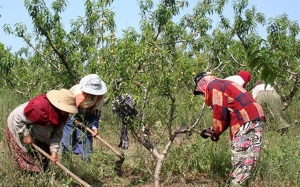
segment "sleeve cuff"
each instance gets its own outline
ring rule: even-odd
[[[52,153],[53,152],[57,153],[59,150],[59,145],[57,144],[52,144],[54,145],[50,145],[50,152]]]
[[[26,129],[28,128],[24,129],[23,136],[24,137],[28,136],[30,134],[28,129]]]

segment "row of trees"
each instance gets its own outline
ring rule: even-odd
[[[24,4],[32,20],[34,30],[28,34],[26,25],[18,24],[13,27],[9,25],[5,25],[4,29],[6,33],[20,37],[28,44],[14,54],[5,46],[0,43],[1,73],[1,85],[24,95],[29,98],[39,93],[56,88],[69,88],[83,76],[89,73],[97,73],[102,77],[109,87],[108,97],[113,97],[121,93],[130,92],[135,98],[137,103],[141,110],[141,120],[131,126],[131,131],[136,139],[157,158],[157,167],[155,173],[155,185],[159,185],[161,169],[165,158],[177,134],[190,132],[195,126],[190,118],[186,120],[193,124],[184,130],[176,130],[180,123],[176,119],[178,108],[193,108],[193,97],[189,93],[193,88],[193,77],[200,71],[212,71],[221,78],[235,74],[240,69],[246,69],[252,72],[254,79],[261,79],[274,85],[285,102],[285,108],[289,105],[299,88],[300,76],[300,56],[299,23],[289,20],[287,15],[267,19],[264,14],[257,11],[255,6],[249,8],[247,0],[205,0],[199,1],[191,14],[182,15],[180,11],[189,6],[188,1],[161,0],[157,5],[150,0],[141,0],[137,1],[140,8],[140,30],[130,27],[123,31],[123,35],[117,38],[115,34],[116,28],[114,14],[110,6],[114,0],[85,1],[85,14],[70,21],[70,31],[66,31],[62,21],[61,15],[68,7],[68,0],[56,0],[52,2],[51,7],[47,7],[44,0],[24,0]],[[230,4],[235,17],[226,17],[223,12],[224,7]],[[267,38],[262,38],[257,31],[259,24],[267,29]],[[218,25],[214,27],[215,23],[212,17],[218,17]],[[179,22],[174,21],[174,16],[182,16]],[[187,97],[181,98],[183,91]]]

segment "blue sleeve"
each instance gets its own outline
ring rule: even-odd
[[[89,125],[92,130],[99,127],[100,114],[99,116],[99,114],[95,115],[94,114],[87,120]]]

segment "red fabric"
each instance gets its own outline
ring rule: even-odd
[[[258,120],[265,121],[264,112],[262,108],[245,89],[236,86],[230,81],[218,79],[209,83],[205,94],[206,98],[206,104],[213,107],[213,122],[212,129],[216,137],[220,135],[230,126],[230,138],[232,139],[233,135],[235,135],[243,124],[249,121]]]
[[[243,87],[245,88],[247,83],[251,80],[252,76],[253,75],[249,74],[251,73],[245,70],[243,70],[239,72],[238,72],[237,76],[238,75],[243,79],[245,83]]]
[[[42,126],[51,125],[57,127],[62,123],[66,122],[68,115],[64,116],[60,114],[60,110],[53,106],[47,98],[45,93],[40,95],[30,100],[28,104],[24,109],[24,114],[28,119],[34,123]]]

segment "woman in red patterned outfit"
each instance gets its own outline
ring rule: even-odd
[[[204,139],[209,137],[214,141],[218,141],[220,135],[228,128],[230,129],[230,137],[232,142],[231,147],[232,155],[231,159],[232,163],[232,170],[230,174],[232,186],[244,184],[254,170],[256,164],[259,158],[262,145],[262,139],[265,120],[264,112],[262,108],[242,86],[228,80],[218,79],[208,72],[203,72],[198,74],[194,81],[196,85],[195,87],[194,94],[197,95],[201,94],[204,95],[206,105],[211,106],[213,110],[213,123],[211,127],[202,131],[201,135]]]

